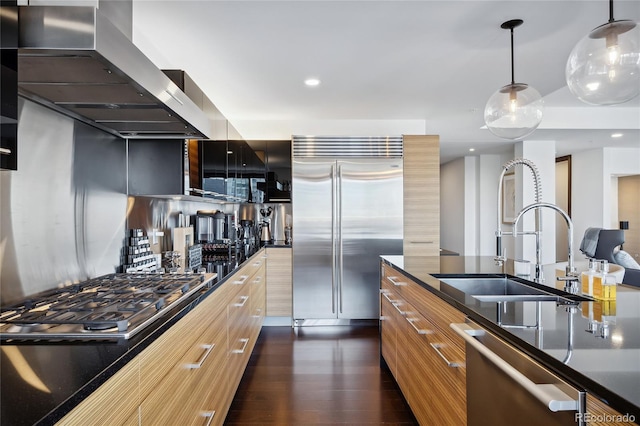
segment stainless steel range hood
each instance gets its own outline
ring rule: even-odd
[[[159,69],[96,7],[78,6],[24,6],[19,8],[19,94],[25,97],[124,138],[181,138],[210,139],[213,134],[213,121]]]

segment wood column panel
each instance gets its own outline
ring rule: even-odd
[[[404,212],[403,216],[404,234],[403,252],[405,256],[423,255],[430,256],[438,256],[440,247],[440,174],[439,135],[404,135],[403,140],[403,152]]]
[[[292,248],[267,248],[267,273],[266,316],[292,316]]]

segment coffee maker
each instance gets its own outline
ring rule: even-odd
[[[262,216],[262,222],[261,226],[260,239],[261,245],[268,244],[272,242],[272,238],[270,228],[269,217],[273,210],[271,206],[266,209],[262,208],[260,212]]]
[[[244,249],[244,253],[247,258],[254,253],[257,249],[258,245],[257,232],[253,220],[244,219],[240,221],[241,228],[240,229],[240,234],[239,238],[241,239]]]

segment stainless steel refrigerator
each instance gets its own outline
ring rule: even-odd
[[[296,158],[294,145],[292,196],[293,236],[293,313],[294,325],[309,325],[324,320],[339,323],[343,320],[379,318],[379,255],[384,254],[402,254],[403,211],[402,158]]]

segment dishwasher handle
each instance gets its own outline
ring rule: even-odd
[[[449,325],[469,344],[505,373],[509,376],[535,397],[553,412],[564,411],[580,411],[580,403],[553,384],[536,384],[476,339],[473,337],[484,334],[485,330],[472,328],[466,323]]]

